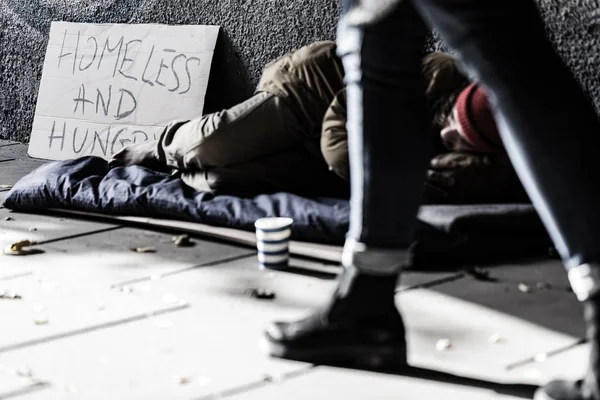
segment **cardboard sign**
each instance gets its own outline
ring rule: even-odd
[[[107,24],[84,24],[53,22],[43,69],[29,148],[29,156],[43,159],[62,160],[93,154],[108,159],[126,145],[157,139],[167,123],[174,119],[190,119],[200,116],[202,112],[212,59],[218,33],[219,26],[186,26]]]

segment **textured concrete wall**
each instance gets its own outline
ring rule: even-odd
[[[0,139],[28,140],[47,40],[47,35],[51,21],[141,23],[191,24],[213,24],[223,26],[213,62],[213,69],[207,95],[205,111],[213,111],[235,103],[251,94],[263,65],[268,61],[291,49],[315,40],[333,38],[339,9],[335,0],[72,0],[0,0]],[[600,0],[538,0],[548,25],[548,31],[558,50],[589,94],[600,108]],[[433,47],[444,48],[443,44],[435,43]]]

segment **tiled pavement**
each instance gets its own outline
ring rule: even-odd
[[[321,303],[332,289],[339,267],[301,259],[291,261],[296,271],[318,267],[324,274],[258,271],[254,250],[195,237],[195,247],[179,248],[170,243],[173,232],[161,232],[70,218],[13,213],[0,208],[0,248],[29,237],[42,242],[43,253],[20,257],[0,256],[0,289],[20,294],[22,299],[0,299],[0,399],[46,400],[59,399],[278,399],[499,399],[530,398],[534,386],[557,375],[576,378],[584,372],[586,345],[581,343],[583,329],[579,304],[575,301],[559,263],[553,260],[529,260],[488,267],[492,280],[478,280],[463,271],[411,272],[402,275],[396,300],[405,317],[408,329],[409,359],[413,368],[401,374],[355,371],[266,358],[259,346],[263,324],[275,318],[295,318]],[[11,185],[41,162],[27,158],[25,145],[0,141],[0,185]],[[251,288],[268,288],[276,294],[275,300],[260,300],[247,295]],[[135,253],[130,248],[153,246],[155,253]],[[441,351],[435,348],[441,339],[450,347]],[[7,194],[0,186],[0,200]]]

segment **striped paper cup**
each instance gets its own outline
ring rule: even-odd
[[[263,268],[278,269],[287,268],[289,260],[289,242],[291,234],[291,227],[294,220],[290,218],[274,217],[268,218],[261,218],[255,221],[257,245],[259,265]]]

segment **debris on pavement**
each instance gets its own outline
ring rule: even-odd
[[[17,376],[25,378],[31,378],[34,376],[33,373],[32,369],[28,367],[20,367],[15,371]]]
[[[452,344],[450,340],[448,339],[440,339],[436,344],[436,350],[442,352],[440,351],[445,351],[450,349],[452,346]]]
[[[183,385],[188,384],[192,382],[192,378],[189,376],[177,376],[175,379],[175,380],[179,385]]]
[[[21,240],[23,241],[16,242],[12,244],[8,247],[3,250],[3,255],[26,255],[43,253],[43,250],[37,249],[25,249],[28,247],[36,245],[37,243],[33,241],[29,240]]]
[[[10,251],[19,251],[23,249],[23,247],[26,247],[31,246],[35,244],[35,242],[28,240],[21,240],[23,241],[16,242],[10,245],[12,246],[8,247],[10,248]]]
[[[40,326],[47,325],[49,322],[50,321],[46,318],[37,318],[34,320],[34,324]]]
[[[14,300],[18,300],[22,299],[22,296],[20,294],[6,290],[0,290],[0,299]]]
[[[32,227],[28,229],[30,232],[36,232],[37,230],[37,228],[33,227]]]
[[[190,239],[189,235],[183,234],[185,235],[181,235],[172,237],[172,241],[175,245],[177,247],[191,247],[195,245],[195,243]]]
[[[518,288],[521,292],[525,293],[529,293],[532,292],[532,288],[530,286],[522,282],[518,284]]]
[[[5,217],[4,220],[7,221],[14,221],[14,218],[9,216],[7,217]]]
[[[491,335],[488,340],[490,343],[495,344],[500,343],[506,341],[501,336],[499,333],[495,333]]]
[[[138,247],[136,248],[131,248],[130,250],[137,253],[156,253],[156,249],[152,247]]]
[[[272,300],[276,298],[276,294],[272,291],[268,289],[260,288],[255,288],[251,289],[248,289],[246,292],[249,296],[254,298],[266,300]]]
[[[0,184],[0,189],[11,189],[13,186],[14,185]]]
[[[129,286],[121,286],[120,288],[119,286],[119,291],[130,294],[133,293],[133,287]]]
[[[283,379],[280,377],[275,376],[268,374],[264,374],[263,377],[263,381],[265,382],[272,383],[276,383],[281,381]]]

